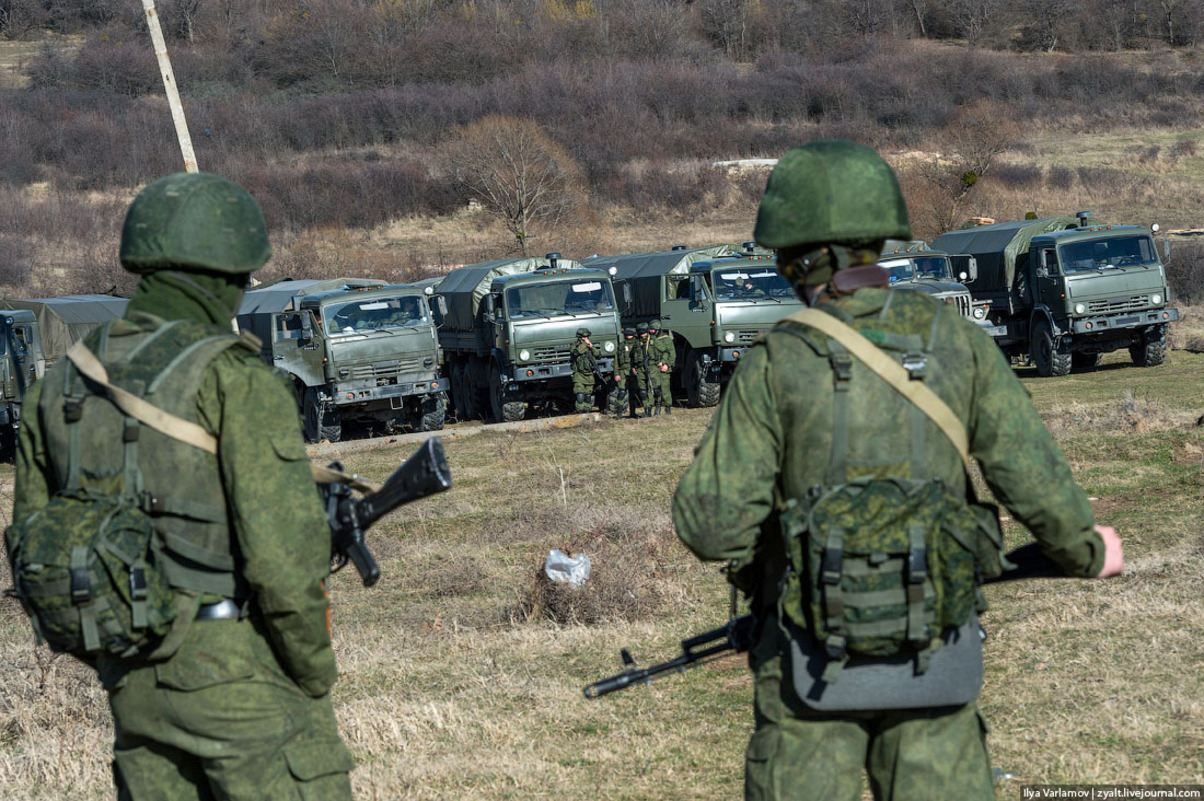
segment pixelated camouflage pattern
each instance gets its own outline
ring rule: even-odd
[[[100,650],[115,654],[129,654],[155,644],[169,629],[176,612],[172,589],[157,566],[152,544],[155,530],[148,516],[123,497],[77,489],[56,495],[47,505],[7,529],[6,542],[14,570],[14,584],[33,620],[36,629],[52,650],[82,656]],[[86,575],[90,598],[84,603],[76,603],[71,594],[72,552],[81,547],[87,552]],[[130,569],[137,566],[145,579],[144,620],[134,621]],[[86,643],[84,616],[91,616],[98,639],[91,647]]]
[[[861,479],[794,502],[782,515],[788,558],[794,567],[783,588],[782,611],[800,627],[808,628],[821,643],[832,633],[833,616],[850,653],[882,657],[918,649],[909,641],[908,564],[912,527],[921,530],[926,551],[922,623],[924,628],[922,649],[946,627],[964,625],[976,607],[976,553],[962,544],[978,536],[976,521],[962,500],[949,495],[940,483],[893,479]],[[825,587],[822,574],[824,553],[835,531],[841,536],[841,572],[838,584],[844,613],[836,615],[828,603],[831,591]],[[969,531],[956,531],[969,523]]]
[[[570,356],[572,367],[572,382],[574,395],[588,395],[591,399],[589,404],[583,408],[581,403],[576,404],[576,411],[589,411],[592,407],[592,401],[595,385],[595,371],[597,364],[597,356],[593,348],[586,344],[579,338],[572,349]]]
[[[745,801],[861,801],[864,771],[876,801],[993,801],[995,796],[987,745],[987,724],[974,703],[950,708],[826,714],[807,709],[791,692],[789,656],[782,656],[785,640],[778,627],[771,624],[749,660],[755,673],[755,733],[750,739],[745,756]]]
[[[659,388],[662,405],[667,406],[671,404],[671,373],[676,361],[676,350],[671,331],[661,328],[656,336],[651,337],[649,345],[650,377],[649,384],[654,395]],[[661,372],[658,367],[661,363],[666,364],[670,369],[666,372]]]
[[[327,693],[338,676],[328,628],[329,602],[323,584],[329,572],[330,532],[309,468],[292,387],[248,349],[234,347],[219,354],[201,374],[195,401],[197,422],[218,439],[217,473],[225,502],[227,535],[238,555],[237,576],[254,600],[244,621],[193,621],[197,604],[215,597],[178,594],[179,619],[188,623],[164,639],[174,643],[172,658],[142,661],[101,658],[97,666],[110,698],[116,726],[116,761],[121,799],[208,798],[351,798],[347,773],[352,762],[340,740]],[[20,517],[44,506],[59,487],[58,467],[65,454],[49,447],[48,429],[61,424],[62,411],[44,410],[39,393],[61,375],[57,364],[46,380],[34,385],[29,402],[34,411],[23,421],[16,461],[14,516]],[[181,314],[191,306],[170,287],[161,285],[144,294],[141,308],[174,308]],[[164,320],[132,311],[113,337],[158,329]],[[164,468],[164,480],[181,486],[199,478],[176,467]]]

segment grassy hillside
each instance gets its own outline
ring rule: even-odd
[[[343,675],[334,693],[342,729],[360,764],[353,778],[363,799],[728,799],[740,796],[743,744],[752,727],[750,682],[737,657],[591,703],[581,698],[583,684],[618,670],[617,649],[628,645],[643,663],[671,657],[681,637],[720,624],[726,615],[726,588],[714,565],[697,564],[676,541],[667,509],[672,491],[710,412],[681,410],[670,418],[602,423],[577,429],[524,434],[488,433],[448,443],[455,488],[408,508],[371,532],[385,578],[367,591],[347,572],[334,580],[336,645]],[[1116,525],[1125,540],[1129,566],[1125,577],[1109,582],[1046,581],[989,588],[987,678],[981,704],[992,723],[992,761],[1024,782],[1191,782],[1204,769],[1204,650],[1195,631],[1204,612],[1200,511],[1204,493],[1203,356],[1175,350],[1163,367],[1137,370],[1115,355],[1096,371],[1063,379],[1022,378],[1094,502],[1099,520]],[[31,647],[29,631],[13,602],[4,600],[0,619],[0,793],[13,799],[108,798],[108,727],[103,696],[86,670]],[[582,593],[548,593],[536,577],[549,548],[588,552],[595,572]],[[379,480],[409,451],[383,441],[378,447],[348,446],[342,457],[349,467]],[[1015,798],[1016,783],[1007,784],[999,797]],[[1009,523],[1012,545],[1024,536]]]

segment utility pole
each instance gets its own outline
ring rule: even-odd
[[[198,172],[198,167],[182,105],[158,17],[153,0],[142,0],[156,57],[158,61],[186,172]]]

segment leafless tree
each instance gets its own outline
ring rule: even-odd
[[[994,18],[1002,0],[949,0],[948,9],[960,32],[971,46],[977,46]]]
[[[479,203],[489,213],[499,219],[514,238],[518,250],[526,256],[530,242],[538,236],[538,232],[566,221],[574,216],[582,206],[581,177],[579,167],[568,153],[550,138],[537,123],[530,119],[495,116],[486,117],[463,128],[447,149],[448,165],[453,179],[467,197]]]

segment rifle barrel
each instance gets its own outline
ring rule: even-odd
[[[440,438],[434,437],[424,442],[422,446],[391,474],[378,491],[366,496],[357,502],[356,516],[361,528],[367,529],[381,517],[399,506],[451,488],[452,480]]]

